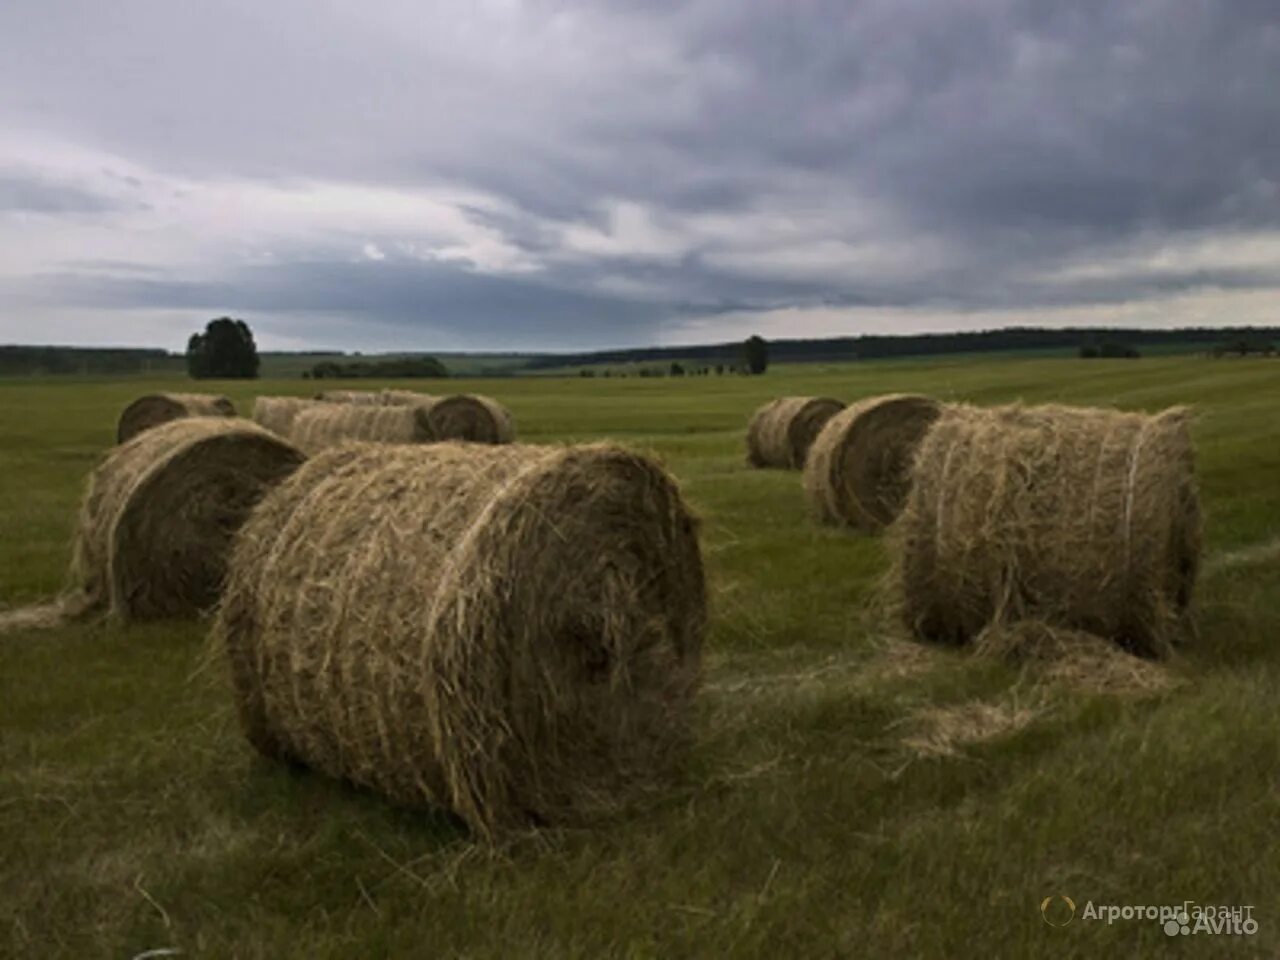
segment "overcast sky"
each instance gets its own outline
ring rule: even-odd
[[[742,337],[961,329],[1006,325],[1280,323],[1280,7],[1272,0],[967,0],[600,2],[369,0],[5,0],[0,5],[0,342],[181,346],[198,323],[227,312],[248,319],[265,348],[550,349],[707,341]]]

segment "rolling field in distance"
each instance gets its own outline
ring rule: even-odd
[[[0,956],[126,957],[166,947],[197,957],[833,956],[992,957],[1277,956],[1280,942],[1280,361],[1193,358],[1108,361],[973,358],[774,368],[764,377],[353,382],[351,387],[490,392],[514,411],[521,440],[537,443],[612,439],[656,453],[674,473],[702,520],[712,610],[693,754],[684,776],[645,810],[587,829],[530,834],[495,852],[475,844],[446,816],[400,809],[338,782],[260,761],[239,732],[223,663],[207,642],[207,624],[163,623],[125,628],[90,624],[0,636]],[[1169,665],[1174,687],[1150,697],[1104,696],[1034,684],[1016,668],[903,642],[871,609],[888,562],[880,539],[819,528],[811,521],[797,473],[746,469],[742,433],[751,410],[777,394],[827,394],[846,400],[893,391],[920,391],[947,400],[1057,402],[1150,410],[1192,404],[1206,529],[1197,640]],[[300,379],[204,384],[173,380],[0,380],[0,606],[16,606],[54,594],[63,581],[73,520],[85,476],[113,439],[118,411],[137,394],[163,389],[225,391],[246,414],[256,394],[314,392]],[[1260,931],[1253,937],[1168,937],[1155,920],[1045,924],[1040,901],[1065,894],[1080,905],[1252,904]]]

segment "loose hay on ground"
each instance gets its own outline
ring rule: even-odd
[[[671,477],[647,458],[610,445],[571,448],[450,444],[424,446],[347,444],[317,456],[266,498],[241,533],[214,635],[227,651],[244,729],[258,750],[373,788],[402,803],[444,805],[482,835],[528,824],[572,822],[611,809],[658,783],[687,737],[687,713],[698,680],[706,593],[695,525]]]
[[[1191,604],[1200,551],[1199,511],[1188,412],[1177,408],[1155,416],[1106,410],[1018,406],[988,410],[965,407],[948,408],[924,437],[917,452],[907,506],[891,530],[892,584],[907,625],[921,639],[967,644],[992,625],[1004,626],[1028,619],[1104,637],[1134,652],[1161,657],[1191,631]]]
[[[785,397],[772,400],[757,409],[749,421],[746,437],[747,461],[750,466],[795,469],[803,467],[811,445],[829,419],[845,408],[844,403],[836,399],[821,397]]]
[[[211,607],[219,597],[232,535],[267,489],[294,471],[304,458],[299,452],[264,429],[246,421],[220,418],[187,418],[158,426],[113,449],[92,474],[82,504],[73,550],[68,590],[61,603],[68,617],[104,610],[125,620],[188,616]]]
[[[827,421],[810,448],[804,468],[804,486],[816,514],[822,522],[856,527],[868,532],[875,532],[894,521],[909,493],[911,464],[921,439],[941,413],[941,406],[930,398],[914,395],[892,395],[869,398],[838,412]]]
[[[184,393],[163,393],[142,396],[130,403],[122,412],[118,422],[117,443],[123,443],[144,431],[175,419],[202,416],[236,417],[236,409],[229,398],[219,395]]]

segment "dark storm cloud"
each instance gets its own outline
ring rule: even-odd
[[[1029,309],[1160,297],[1183,290],[1260,288],[1276,282],[1275,270],[1254,261],[1144,266],[1143,254],[1221,237],[1280,232],[1280,13],[1269,1],[1145,0],[1051,4],[1030,0],[814,0],[789,4],[744,4],[738,0],[440,5],[383,0],[356,13],[289,0],[266,6],[242,0],[180,8],[160,0],[124,0],[117,5],[65,1],[8,4],[0,17],[0,119],[106,149],[194,186],[212,179],[375,184],[409,192],[450,184],[486,193],[494,203],[458,202],[464,218],[522,256],[529,275],[463,259],[431,263],[395,255],[396,237],[344,223],[346,237],[394,251],[377,264],[293,256],[259,273],[227,261],[212,285],[66,276],[62,295],[88,306],[95,297],[161,306],[240,304],[244,310],[327,310],[394,323],[547,333],[548,342],[631,342],[684,315],[815,305]],[[91,208],[93,194],[0,183],[0,205],[49,212]],[[645,211],[639,232],[628,236],[614,219],[620,202]],[[1129,265],[1064,281],[1055,273],[1114,258]],[[109,174],[145,195],[147,175]],[[85,258],[120,259],[103,248],[79,252]],[[569,227],[595,231],[575,243]]]

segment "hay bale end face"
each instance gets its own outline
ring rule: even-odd
[[[188,616],[213,606],[219,596],[232,537],[264,492],[296,469],[304,458],[297,450],[265,430],[246,421],[223,418],[184,418],[153,428],[113,450],[91,475],[81,509],[64,609],[71,616],[104,610],[125,620]]]
[[[515,440],[514,418],[506,407],[490,397],[471,394],[459,394],[441,398],[430,405],[428,415],[431,430],[436,438],[442,440],[461,440],[470,442],[492,444],[508,444]]]
[[[906,507],[890,532],[894,584],[908,626],[922,639],[965,644],[989,630],[1032,620],[1060,629],[1080,630],[1104,637],[1135,653],[1159,657],[1192,632],[1191,605],[1200,556],[1200,517],[1188,412],[1179,408],[1155,415],[1060,407],[979,409],[948,407],[921,442],[914,465],[912,486]]]
[[[428,419],[428,408],[421,406],[374,406],[362,404],[323,403],[299,412],[290,426],[289,439],[308,454],[348,441],[368,441],[388,443],[425,443],[434,441],[436,436]]]
[[[920,440],[941,413],[941,406],[930,398],[914,395],[891,395],[868,398],[845,409],[829,419],[809,450],[804,470],[804,485],[816,515],[823,522],[854,527],[874,533],[892,522],[902,508],[910,488],[911,465]]]
[[[122,412],[118,422],[117,443],[124,443],[144,431],[175,419],[202,416],[236,417],[236,409],[229,398],[219,395],[182,393],[147,394],[133,401]]]
[[[786,397],[773,400],[758,409],[749,422],[746,439],[748,464],[754,467],[769,467],[796,469],[803,467],[810,447],[827,421],[843,409],[845,404],[838,400],[822,397]]]
[[[515,826],[573,822],[611,811],[658,785],[687,739],[689,706],[698,681],[705,606],[703,571],[694,522],[671,478],[651,460],[611,445],[562,448],[443,443],[427,446],[347,444],[316,457],[265,499],[237,540],[230,581],[214,630],[227,652],[245,733],[259,750],[371,788],[403,804],[448,807],[484,836]]]
[[[322,406],[323,402],[308,398],[285,396],[261,396],[256,398],[253,409],[253,421],[283,438],[288,438],[291,434],[293,422],[301,411]]]

